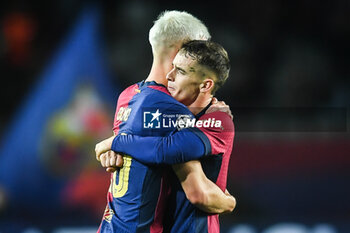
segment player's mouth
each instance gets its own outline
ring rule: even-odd
[[[168,91],[171,92],[175,91],[175,88],[168,85]]]

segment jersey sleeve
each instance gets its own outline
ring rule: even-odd
[[[143,163],[150,164],[170,164],[183,163],[192,160],[198,159],[203,156],[208,155],[211,151],[210,144],[208,138],[205,139],[206,135],[202,135],[203,139],[198,136],[198,134],[194,133],[192,129],[184,129],[166,137],[144,137],[136,135],[119,135],[115,137],[112,146],[112,150],[128,154]],[[203,140],[207,140],[207,143],[203,143]]]
[[[115,113],[113,124],[113,132],[116,134],[118,134],[121,122],[118,118],[117,116],[119,111],[121,107],[125,107],[126,104],[132,99],[136,92],[135,91],[138,85],[136,84],[135,84],[128,87],[119,95],[116,108]]]
[[[203,115],[199,120],[202,122],[195,125],[198,127],[191,127],[176,132],[166,137],[152,136],[146,137],[135,135],[118,135],[114,140],[112,146],[112,151],[121,152],[129,155],[143,163],[150,164],[173,164],[186,162],[192,160],[200,159],[201,157],[213,154],[222,154],[225,152],[227,143],[233,143],[234,132],[234,128],[232,120],[226,113],[218,112]]]

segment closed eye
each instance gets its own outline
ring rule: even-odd
[[[186,73],[186,71],[176,66],[175,65],[176,72],[181,73],[179,74],[185,75]]]

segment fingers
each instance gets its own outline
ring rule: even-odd
[[[226,113],[231,117],[229,118],[233,119],[233,117],[232,113],[230,109],[225,110],[227,111],[222,111]]]
[[[115,172],[117,169],[118,168],[123,166],[123,156],[120,154],[118,154],[113,151],[108,151],[102,154],[101,153],[100,160],[101,166],[105,168],[107,172]]]
[[[99,161],[100,161],[102,167],[106,167],[107,153],[105,153],[101,154],[101,156],[99,157]]]
[[[217,101],[216,103],[211,105],[206,112],[207,113],[208,113],[219,111],[226,112],[229,110],[229,106],[223,101]]]
[[[118,167],[122,167],[123,165],[123,160],[124,162],[123,157],[122,155],[118,153],[119,154],[115,154],[117,155],[116,160],[115,166]]]
[[[107,167],[106,170],[107,172],[112,173],[116,171],[117,169],[114,167]]]
[[[110,166],[106,166],[106,171],[112,173],[116,171],[118,169],[116,168],[121,168],[123,165],[123,156],[121,154],[117,153],[113,152],[115,151],[110,151],[108,158],[109,156],[110,158],[109,163],[107,163],[105,164]]]
[[[231,111],[229,105],[228,105],[223,101],[218,101],[214,96],[212,100],[212,105],[207,109],[206,113],[210,113],[219,111],[227,113],[231,118],[232,120],[233,118],[233,116]]]
[[[115,172],[117,168],[114,165],[113,167],[113,162],[114,164],[116,160],[116,156],[114,156],[114,152],[113,151],[109,151],[102,154],[101,154],[100,158],[100,162],[102,167],[105,167],[107,172],[111,173]]]
[[[116,156],[114,152],[113,151],[109,151],[107,152],[108,154],[108,159],[106,163],[106,166],[109,167],[114,166],[116,161]]]
[[[107,156],[106,154],[107,159],[106,163],[106,167],[122,167],[123,165],[123,155],[115,152],[113,151],[110,151],[106,152]]]
[[[216,105],[219,107],[225,107],[229,105],[225,105],[227,104],[223,101],[217,101]]]
[[[233,197],[234,198],[226,188],[225,190],[225,195],[228,196]]]

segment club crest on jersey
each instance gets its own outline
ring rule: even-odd
[[[107,205],[103,216],[103,220],[108,221],[106,222],[110,223],[114,214],[114,211],[110,208],[109,207],[108,203]]]

